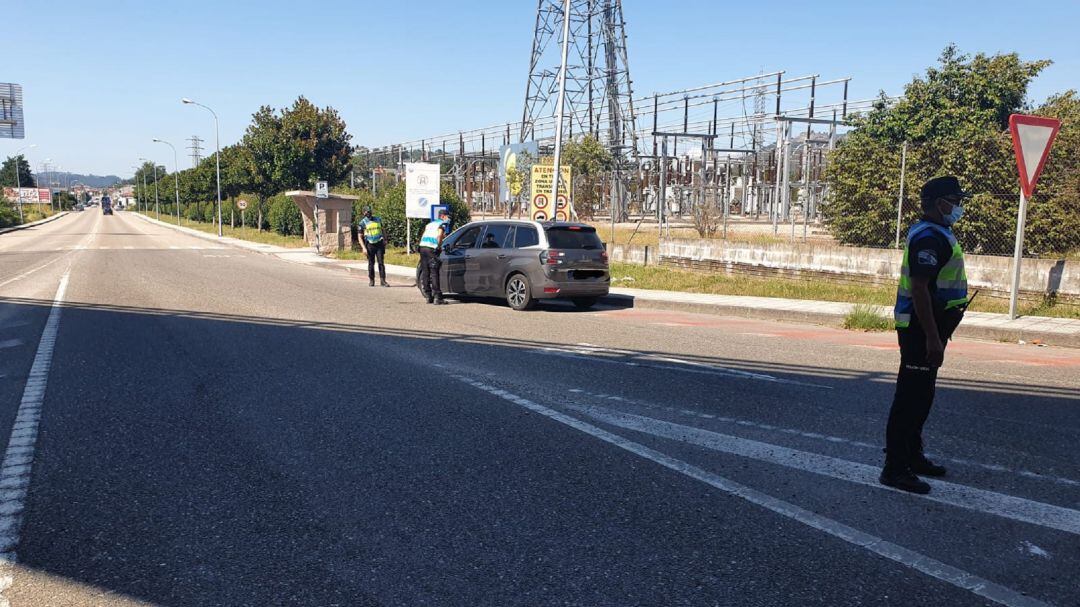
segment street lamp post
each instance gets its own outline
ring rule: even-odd
[[[174,187],[176,206],[177,225],[181,225],[180,204],[179,198],[178,177],[178,168],[177,153],[175,147],[170,143],[166,141],[158,139],[153,139],[153,142],[162,143],[167,145],[172,149],[174,156]]]
[[[15,165],[17,196],[17,202],[20,224],[24,222],[21,187],[20,163],[19,160],[23,151],[36,147],[36,144],[31,144],[18,150],[15,155]]]
[[[220,170],[220,149],[219,126],[218,116],[214,110],[207,106],[187,98],[183,98],[181,103],[195,105],[204,108],[213,115],[215,123],[215,138],[216,152],[215,156],[216,168],[217,194],[217,208],[218,236],[222,238],[222,212],[221,193]]]

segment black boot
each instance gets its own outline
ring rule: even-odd
[[[931,489],[930,485],[920,479],[913,473],[909,470],[893,470],[886,468],[883,469],[879,478],[879,482],[884,485],[905,491],[922,495],[928,494]]]
[[[385,280],[381,280],[381,286],[384,287],[390,287],[391,285]]]
[[[369,279],[369,285],[370,287],[374,287],[375,286],[375,282],[374,279]]]
[[[920,454],[910,465],[910,470],[915,474],[924,476],[939,477],[944,477],[947,472],[946,468],[933,462],[925,457],[925,455]]]

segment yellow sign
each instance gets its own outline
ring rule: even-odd
[[[561,177],[556,201],[550,200],[554,177],[554,169],[553,165],[533,164],[531,174],[531,188],[532,192],[530,212],[530,217],[535,221],[544,221],[552,219],[563,221],[569,221],[569,210],[568,205],[572,172],[570,166],[560,166],[560,173]]]

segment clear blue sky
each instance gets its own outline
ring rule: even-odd
[[[5,0],[5,48],[0,82],[21,83],[25,91],[26,141],[0,140],[0,158],[31,142],[39,146],[28,153],[35,169],[46,158],[72,172],[129,175],[141,155],[172,167],[171,151],[151,138],[171,140],[181,152],[180,168],[187,168],[186,139],[197,133],[213,148],[212,118],[204,110],[179,104],[184,95],[216,108],[221,119],[222,146],[236,142],[259,105],[287,106],[301,93],[320,106],[331,105],[342,113],[357,144],[377,145],[520,119],[536,2],[532,0],[389,1],[211,1],[161,2],[57,0]],[[896,95],[910,78],[932,64],[946,43],[955,42],[966,52],[1019,52],[1024,59],[1050,58],[1056,62],[1033,85],[1030,96],[1038,102],[1052,93],[1080,86],[1079,1],[1053,0],[1037,4],[1039,13],[1023,14],[1023,3],[988,0],[892,2],[760,2],[624,0],[631,70],[637,94],[644,95],[782,69],[792,73],[820,73],[823,78],[853,76],[852,98],[867,98],[882,90]]]

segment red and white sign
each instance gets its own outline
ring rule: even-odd
[[[1061,122],[1057,119],[1017,114],[1012,114],[1009,119],[1009,127],[1012,137],[1022,190],[1026,197],[1031,197],[1048,157],[1052,145],[1060,128]]]
[[[248,207],[248,203],[247,201],[243,199],[239,199],[237,202],[237,206],[240,210],[244,210]]]
[[[52,202],[51,197],[51,191],[47,188],[17,188],[5,187],[3,190],[4,197],[13,203],[20,200],[24,204],[49,204]]]

